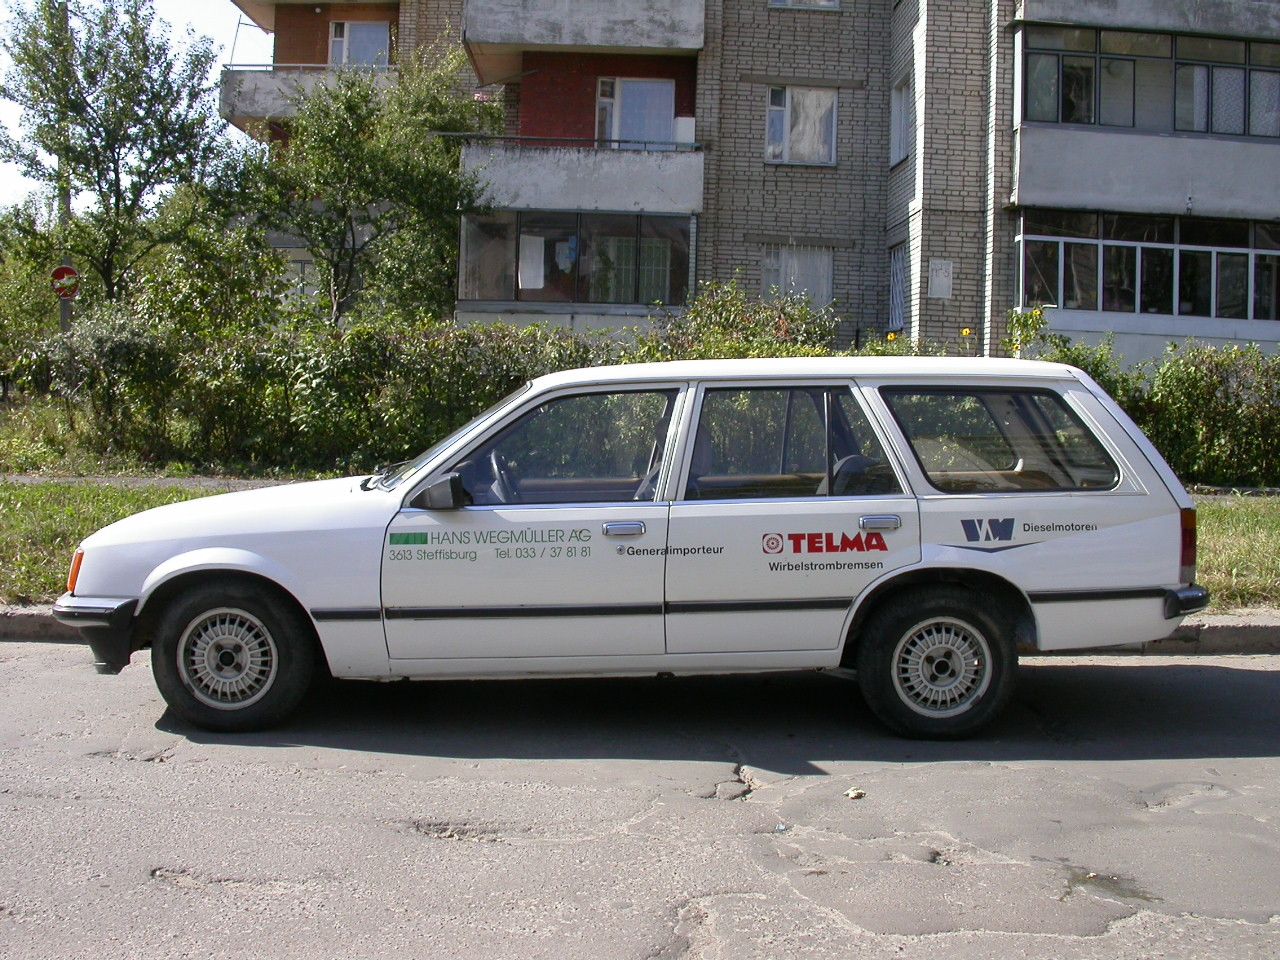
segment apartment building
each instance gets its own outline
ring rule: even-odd
[[[1280,1],[1266,0],[463,0],[328,4],[235,0],[255,21],[276,33],[275,64],[225,73],[222,112],[235,122],[286,122],[289,94],[327,69],[358,64],[380,69],[403,50],[447,37],[464,44],[479,88],[502,96],[508,108],[506,136],[466,146],[463,163],[489,186],[493,213],[462,220],[457,316],[464,321],[539,320],[583,329],[644,323],[658,303],[679,309],[702,280],[737,278],[751,290],[799,290],[838,312],[843,340],[853,342],[896,330],[974,353],[999,353],[1010,307],[1048,304],[1053,328],[1087,340],[1111,333],[1132,360],[1157,354],[1168,340],[1193,336],[1214,342],[1280,343]]]

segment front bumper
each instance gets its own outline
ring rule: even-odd
[[[1166,620],[1176,619],[1207,608],[1210,601],[1210,595],[1208,589],[1195,583],[1178,589],[1166,591],[1164,602],[1164,616]]]
[[[53,617],[63,624],[77,629],[91,648],[95,659],[95,666],[99,673],[117,674],[128,664],[134,648],[134,613],[138,605],[138,599],[77,597],[67,592],[53,606]]]

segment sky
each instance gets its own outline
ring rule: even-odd
[[[197,33],[211,38],[218,55],[217,72],[225,63],[258,64],[269,63],[272,58],[272,38],[243,17],[231,0],[154,0],[154,7],[159,18],[168,22],[172,28],[171,35],[175,43],[184,45],[188,26]],[[11,166],[0,164],[0,206],[8,206],[23,199],[35,186]],[[14,105],[6,101],[0,101],[0,121],[13,133],[18,133],[20,113]],[[14,0],[0,0],[0,29],[9,29]],[[0,55],[0,70],[7,71],[9,67],[8,59]]]

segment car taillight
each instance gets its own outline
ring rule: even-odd
[[[74,594],[83,558],[83,550],[77,550],[74,555],[67,581],[67,591]]]
[[[1181,528],[1180,581],[1185,584],[1191,584],[1195,582],[1197,559],[1197,532],[1196,509],[1181,509]]]

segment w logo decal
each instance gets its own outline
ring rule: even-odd
[[[972,543],[988,541],[1012,541],[1015,525],[1015,518],[1003,519],[962,519],[961,522],[967,541]]]

